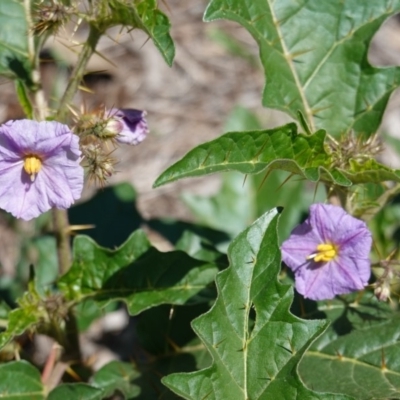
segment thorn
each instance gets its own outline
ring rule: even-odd
[[[75,231],[86,230],[90,229],[94,229],[96,226],[93,224],[88,224],[84,225],[72,225],[68,227],[68,231],[70,234],[74,234]]]
[[[213,344],[213,346],[215,349],[219,347],[218,346],[226,340],[227,339],[222,339],[222,340],[218,342],[215,344]]]
[[[292,351],[286,347],[282,345],[278,344],[277,346],[285,350],[289,353],[292,354]]]
[[[169,314],[169,320],[172,320],[173,316],[174,316],[175,308],[173,305],[170,309]]]
[[[343,359],[343,355],[337,350],[335,350],[336,354],[340,361],[341,360]]]
[[[257,191],[260,191],[261,188],[269,176],[272,171],[272,169],[269,169],[265,175],[258,188],[257,187]]]
[[[245,174],[244,179],[242,185],[242,189],[244,187],[248,176],[248,174]]]
[[[275,190],[277,191],[286,183],[296,174],[292,173],[279,185],[279,187]]]

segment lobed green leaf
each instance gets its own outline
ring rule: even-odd
[[[266,79],[263,100],[265,106],[281,110],[296,118],[298,110],[302,112],[311,130],[324,129],[331,135],[337,137],[352,130],[361,133],[370,134],[376,132],[390,95],[400,85],[400,67],[376,68],[368,63],[368,52],[370,41],[383,22],[389,17],[400,11],[400,0],[384,0],[372,3],[355,0],[340,2],[323,2],[319,0],[236,0],[211,0],[205,13],[204,20],[228,19],[237,22],[247,29],[259,45],[261,61],[264,67]]]
[[[146,237],[142,231],[135,231],[121,247],[116,250],[110,250],[99,246],[92,240],[85,236],[78,236],[74,242],[73,256],[74,260],[70,270],[59,281],[59,287],[69,300],[80,301],[86,298],[90,298],[102,304],[117,300],[122,300],[127,304],[130,314],[135,315],[148,308],[164,303],[175,304],[194,303],[208,301],[212,290],[210,286],[219,268],[215,264],[195,259],[180,251],[162,253],[151,247]]]
[[[170,29],[170,22],[166,15],[160,11],[156,0],[139,0],[134,2],[123,0],[113,0],[108,3],[112,11],[112,19],[113,23],[135,28],[139,28],[149,35],[165,60],[171,67],[175,54],[175,47],[172,39],[169,33]]]
[[[333,166],[332,155],[328,154],[324,145],[326,132],[321,130],[311,135],[297,134],[297,127],[294,122],[274,129],[244,132],[233,132],[227,133],[212,141],[204,143],[191,150],[180,160],[174,164],[161,174],[153,185],[155,187],[187,177],[203,176],[212,173],[233,170],[246,174],[267,173],[272,170],[277,169],[284,170],[313,182],[322,181],[341,186],[349,186],[356,183],[371,182],[380,182],[388,180],[400,181],[400,171],[391,169],[382,165],[371,159],[363,163],[350,160],[348,169],[340,169]]]
[[[278,217],[277,209],[265,214],[233,241],[228,252],[231,266],[217,275],[218,298],[210,311],[193,321],[193,328],[207,348],[213,359],[212,365],[205,369],[190,373],[176,373],[165,377],[162,381],[172,390],[186,399],[251,399],[255,400],[268,399],[284,400],[297,399],[350,399],[346,396],[315,393],[305,388],[297,375],[297,365],[308,346],[326,327],[325,321],[304,321],[292,315],[289,310],[293,295],[291,286],[279,284],[277,278],[280,268],[280,252],[278,247],[276,226]]]

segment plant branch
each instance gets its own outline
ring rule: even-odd
[[[40,68],[39,51],[37,51],[33,34],[33,23],[31,15],[31,0],[24,0],[25,17],[27,24],[28,55],[32,70],[32,77],[31,75],[33,86],[31,90],[33,94],[35,107],[37,112],[36,119],[40,121],[45,119],[47,115],[48,108],[47,103],[41,83]]]
[[[65,274],[68,270],[71,264],[72,256],[71,257],[70,239],[69,222],[68,217],[67,210],[64,210],[53,208],[52,212],[53,214],[53,228],[55,233],[57,244],[57,249],[59,265],[59,274],[61,275]]]
[[[83,46],[78,58],[78,60],[71,74],[71,77],[68,84],[63,96],[60,101],[58,109],[57,116],[58,120],[63,120],[66,118],[68,111],[68,106],[72,101],[75,94],[83,77],[87,64],[90,58],[94,52],[97,44],[102,34],[102,32],[96,27],[90,24],[90,29],[87,41],[81,46]]]

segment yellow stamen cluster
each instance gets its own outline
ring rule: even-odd
[[[24,168],[26,172],[30,177],[31,181],[34,182],[36,175],[40,170],[42,166],[42,162],[40,158],[38,156],[34,155],[29,155],[25,157],[24,162]]]
[[[317,252],[307,256],[307,260],[314,259],[315,262],[326,262],[330,261],[335,258],[338,254],[338,250],[337,246],[334,245],[329,243],[322,243],[324,244],[319,244],[317,247]]]

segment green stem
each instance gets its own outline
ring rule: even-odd
[[[71,264],[72,257],[71,254],[70,241],[69,222],[68,217],[67,210],[64,210],[53,208],[52,212],[53,214],[53,229],[55,233],[57,244],[57,250],[59,265],[59,271],[60,275],[65,274],[68,270]]]
[[[47,115],[48,107],[47,103],[41,83],[40,68],[39,51],[36,47],[34,37],[32,33],[33,23],[31,15],[31,0],[24,0],[25,16],[28,30],[27,34],[28,40],[28,52],[29,60],[31,64],[31,75],[33,86],[32,84],[31,92],[32,92],[37,115],[36,114],[36,119],[40,121],[45,119]],[[44,41],[44,39],[38,41],[38,48],[40,48]]]
[[[71,74],[71,77],[63,96],[60,101],[57,114],[57,120],[62,121],[66,119],[68,111],[69,111],[68,106],[72,101],[75,94],[81,82],[88,62],[91,56],[94,52],[97,44],[101,36],[102,32],[92,25],[91,25],[87,41],[84,43],[76,64]],[[68,215],[66,210],[53,209],[53,215],[54,231],[56,232],[60,274],[66,273],[71,264],[70,233]]]
[[[60,101],[57,114],[57,119],[61,121],[65,119],[69,111],[68,106],[72,101],[75,94],[81,82],[88,62],[90,58],[94,52],[97,44],[102,34],[102,32],[96,27],[90,24],[90,29],[88,39],[83,45],[82,49],[79,55],[78,60],[72,72],[68,85],[64,94]]]

